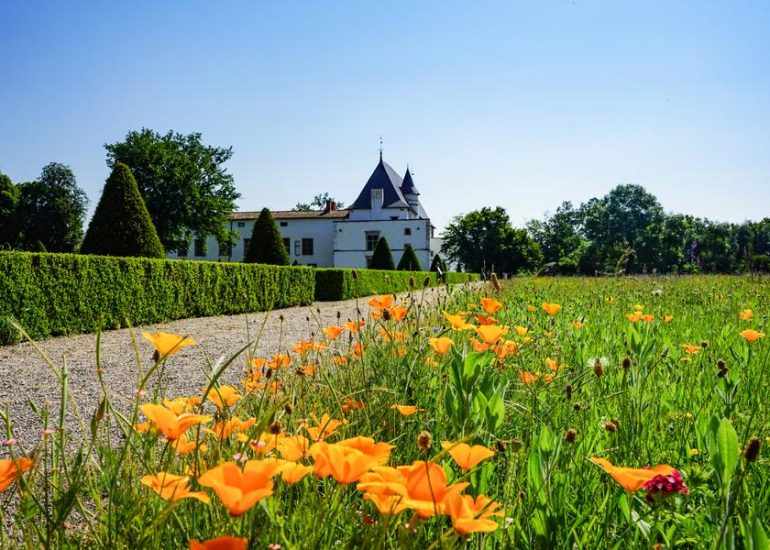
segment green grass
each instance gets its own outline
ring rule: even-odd
[[[686,278],[564,279],[516,279],[505,284],[501,292],[453,287],[443,310],[481,315],[481,296],[494,296],[504,307],[494,315],[518,349],[504,358],[471,349],[473,330],[453,331],[439,310],[420,307],[420,291],[415,292],[405,320],[367,318],[359,334],[344,333],[326,347],[299,354],[290,351],[295,342],[283,342],[292,364],[265,371],[239,391],[244,397],[229,409],[219,410],[208,400],[194,409],[212,416],[212,424],[235,416],[256,419],[241,442],[236,435],[220,440],[196,425],[187,433],[207,447],[180,456],[157,434],[132,429],[141,420],[138,400],[131,412],[112,408],[107,387],[103,407],[83,420],[91,436],[82,441],[57,430],[33,449],[5,448],[2,454],[27,452],[36,465],[0,495],[4,515],[1,547],[38,547],[183,548],[190,540],[226,535],[245,537],[253,549],[279,543],[284,548],[364,547],[369,548],[451,548],[465,544],[446,514],[422,520],[408,509],[393,517],[382,516],[355,486],[311,474],[293,486],[275,478],[274,492],[237,519],[230,516],[217,495],[193,481],[208,469],[242,456],[256,458],[247,440],[275,441],[261,433],[307,434],[306,425],[324,413],[345,421],[327,442],[363,435],[393,445],[388,464],[395,467],[426,459],[442,466],[451,482],[469,482],[466,494],[483,494],[503,504],[496,531],[469,535],[467,545],[476,548],[649,548],[658,543],[671,548],[741,547],[766,549],[770,512],[769,438],[770,336],[750,345],[739,333],[746,328],[769,333],[770,283],[766,278],[690,277]],[[635,468],[668,464],[680,472],[690,493],[648,503],[643,489],[628,494],[590,458],[603,457],[618,465]],[[171,504],[140,483],[142,476],[163,471],[191,475],[191,488],[211,495],[210,505],[189,498]],[[441,447],[441,441],[465,441],[494,449],[496,454],[464,474]],[[429,338],[450,337],[455,345],[442,357],[433,350]],[[244,369],[252,359],[248,348],[221,369]],[[745,460],[745,444],[757,436],[762,448],[754,461]],[[655,320],[632,322],[626,318],[639,304]],[[391,405],[416,404],[418,413],[403,418]],[[39,414],[55,427],[61,411],[38,408]],[[563,309],[552,317],[543,311],[542,302],[559,303]],[[173,355],[142,370],[173,368]],[[417,447],[421,432],[431,433],[431,449]],[[161,400],[149,386],[141,403]],[[738,319],[744,309],[753,309],[753,319]],[[555,360],[562,367],[552,372],[545,359]],[[276,380],[282,384],[275,394],[267,390]],[[684,345],[696,346],[697,353],[688,353]]]

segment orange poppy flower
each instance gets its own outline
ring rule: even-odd
[[[537,310],[537,308],[533,305],[529,304],[527,307],[527,311],[530,312],[536,312]]]
[[[508,329],[505,327],[490,325],[487,326],[480,326],[475,328],[476,333],[483,341],[485,343],[489,345],[495,345],[502,337],[508,333]]]
[[[221,410],[232,406],[239,401],[242,397],[233,386],[224,385],[217,388],[212,388],[207,394],[206,398],[215,404],[216,407]]]
[[[493,501],[484,495],[480,495],[475,499],[470,495],[464,495],[457,493],[453,493],[444,500],[444,512],[450,515],[454,529],[461,535],[465,536],[477,532],[492,532],[498,528],[498,522],[488,518],[492,516],[502,516],[503,512],[499,510],[501,504]]]
[[[273,494],[273,483],[270,479],[280,472],[285,462],[277,459],[266,459],[264,460],[250,460],[246,462],[242,471],[234,462],[226,462],[205,472],[198,480],[201,485],[211,488],[216,494],[231,516],[236,517],[248,511],[257,502]]]
[[[540,377],[540,373],[532,373],[525,371],[519,370],[517,374],[521,381],[526,385],[530,385],[537,381]]]
[[[413,415],[417,412],[417,406],[411,405],[405,405],[395,404],[390,406],[390,409],[396,410],[401,416],[406,417]]]
[[[392,306],[395,298],[391,295],[382,295],[377,297],[371,298],[368,302],[369,305],[376,310],[383,311],[381,310],[386,309]]]
[[[490,345],[480,341],[474,338],[470,338],[469,340],[472,346],[476,352],[484,352],[490,350]]]
[[[275,353],[272,358],[267,364],[271,369],[276,370],[282,367],[284,368],[289,366],[291,363],[291,358],[289,354]]]
[[[359,327],[360,327],[359,323],[352,321],[346,321],[343,325],[348,331],[356,335],[359,331]]]
[[[391,318],[395,321],[399,321],[404,319],[408,313],[408,308],[398,305],[400,306],[394,306],[388,309],[388,312]]]
[[[494,350],[496,357],[498,361],[503,361],[506,357],[510,355],[514,355],[518,353],[518,345],[516,342],[509,340],[503,340],[496,345]]]
[[[331,418],[327,413],[323,413],[320,420],[313,414],[311,415],[317,426],[304,426],[313,441],[321,441],[336,433],[339,426],[343,424],[344,421]]]
[[[562,306],[558,304],[554,303],[542,302],[541,306],[544,312],[548,314],[549,316],[553,316],[557,314],[562,310]]]
[[[232,436],[233,434],[245,431],[256,423],[256,419],[252,417],[242,421],[239,417],[231,417],[230,419],[217,422],[213,429],[206,429],[206,431],[216,436],[220,440],[224,440]]]
[[[292,484],[297,483],[314,470],[314,466],[305,465],[294,462],[288,462],[281,471],[281,479],[286,483]]]
[[[471,446],[465,443],[455,443],[444,441],[442,444],[442,448],[448,451],[450,455],[458,466],[464,470],[470,470],[482,461],[494,455],[495,452],[481,445],[475,445]]]
[[[355,359],[359,359],[363,357],[364,351],[364,345],[359,341],[353,342],[353,345],[350,354],[351,358]]]
[[[357,410],[363,409],[365,405],[363,401],[354,399],[350,397],[344,399],[342,404],[341,409],[343,413],[348,413]]]
[[[15,460],[11,459],[6,459],[0,460],[0,492],[4,491],[16,481],[21,473],[28,471],[34,464],[32,460],[23,457]]]
[[[175,441],[189,428],[196,425],[210,422],[211,418],[208,416],[189,413],[184,413],[178,416],[165,407],[155,404],[145,404],[141,406],[142,413],[155,425],[158,430],[164,434],[169,441]]]
[[[648,323],[653,321],[655,320],[655,316],[651,314],[641,314],[640,317],[641,320]]]
[[[183,455],[187,454],[195,450],[197,447],[201,453],[205,452],[207,448],[206,444],[202,443],[196,444],[196,440],[189,440],[186,435],[187,434],[182,434],[172,445],[175,451]]]
[[[702,349],[698,346],[689,344],[682,344],[682,348],[684,349],[686,353],[691,354],[696,354]]]
[[[345,328],[342,326],[331,325],[333,326],[323,327],[322,332],[331,340],[335,340],[339,338]]]
[[[453,339],[446,337],[440,337],[436,338],[430,338],[429,343],[430,345],[436,353],[442,356],[447,353],[454,343]]]
[[[653,468],[647,468],[639,469],[614,466],[608,460],[601,458],[595,457],[590,459],[594,463],[604,469],[622,488],[628,492],[633,492],[643,487],[649,481],[659,475],[669,475],[676,470],[668,465],[660,465]]]
[[[753,312],[751,308],[747,308],[745,309],[739,313],[739,318],[744,321],[751,320],[754,316]]]
[[[755,330],[751,329],[747,329],[740,332],[740,334],[748,343],[753,343],[764,337],[766,335],[762,332],[759,332]]]
[[[325,442],[319,442],[312,445],[309,451],[314,460],[314,474],[321,478],[332,476],[338,483],[347,484],[356,481],[374,466],[379,464],[380,458],[368,455],[352,447],[341,445],[329,444]]]
[[[291,349],[292,352],[296,354],[301,355],[313,350],[315,344],[313,340],[303,340],[296,343]]]
[[[452,315],[445,311],[443,313],[444,318],[450,323],[450,327],[454,330],[464,330],[473,329],[474,325],[467,323],[465,319],[460,315]]]
[[[481,316],[480,314],[475,316],[476,322],[480,325],[490,325],[497,324],[498,320],[494,318],[482,315]]]
[[[585,327],[585,323],[581,321],[574,321],[572,324],[573,328],[576,330],[580,330]]]
[[[191,539],[189,544],[190,550],[246,550],[248,546],[248,539],[226,536],[222,537],[219,537],[200,542],[196,539]]]
[[[559,365],[557,360],[550,358],[546,358],[545,361],[546,366],[552,371],[556,372],[560,369],[560,365]]]
[[[664,315],[661,320],[665,323],[669,323],[673,320],[673,316],[671,315]]]
[[[141,478],[141,483],[150,488],[165,500],[174,502],[186,498],[193,498],[207,504],[210,502],[209,496],[203,492],[190,491],[189,486],[189,477],[176,475],[165,472],[160,472],[154,475],[147,475]]]
[[[378,464],[383,464],[387,462],[394,445],[382,442],[375,442],[372,438],[361,436],[341,440],[335,445],[343,446],[355,449],[366,455],[376,458]]]
[[[441,466],[432,462],[416,461],[410,466],[404,466],[397,468],[406,478],[404,487],[405,491],[402,503],[415,511],[419,517],[424,518],[430,517],[437,513],[443,513],[443,501],[449,495],[463,491],[469,484],[464,482],[447,485],[446,474]]]
[[[196,344],[195,340],[181,336],[183,335],[161,332],[149,333],[143,330],[142,335],[146,339],[154,346],[158,354],[162,357],[168,357],[178,352],[183,347]]]
[[[638,312],[630,313],[626,313],[625,315],[628,320],[633,323],[636,323],[640,321],[642,317],[641,313],[637,311]]]
[[[284,459],[291,462],[295,462],[305,458],[308,454],[310,446],[310,441],[305,437],[301,435],[293,435],[289,436],[285,435],[283,436],[279,436],[276,443],[276,447],[278,451]]]
[[[482,298],[481,303],[482,307],[486,313],[492,315],[499,311],[503,308],[503,304],[497,300],[493,298]]]

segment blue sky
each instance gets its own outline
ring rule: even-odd
[[[377,163],[378,136],[383,135],[385,159],[402,174],[409,162],[427,211],[440,228],[458,214],[484,206],[504,206],[517,226],[554,208],[565,199],[577,203],[606,193],[618,183],[639,183],[657,196],[666,210],[736,222],[770,215],[770,2],[741,0],[733,2],[683,1],[371,2],[250,2],[246,1],[90,2],[35,2],[3,0],[0,9],[0,168],[16,182],[34,179],[48,161],[69,163],[94,206],[108,173],[102,144],[122,139],[129,130],[147,127],[159,131],[201,132],[206,143],[234,147],[234,157],[227,165],[241,194],[240,209],[286,209],[323,191],[351,203]]]

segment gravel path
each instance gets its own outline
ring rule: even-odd
[[[256,356],[267,356],[300,340],[319,336],[321,326],[337,323],[338,313],[342,321],[356,318],[356,300],[328,302],[261,313],[179,320],[175,322],[137,327],[133,332],[145,371],[152,365],[152,345],[141,336],[141,330],[179,333],[194,338],[198,345],[183,348],[168,361],[163,381],[169,395],[189,395],[201,392],[206,383],[209,365],[230,357],[256,338],[257,331],[264,327],[257,343]],[[40,440],[43,423],[33,411],[30,402],[38,405],[49,404],[54,426],[60,401],[60,390],[57,378],[31,343],[0,347],[0,408],[9,411],[16,437],[26,450]],[[80,411],[86,427],[101,398],[101,391],[96,374],[96,335],[88,334],[42,340],[36,344],[58,369],[66,358],[70,394]],[[103,332],[101,340],[101,358],[105,381],[114,407],[127,411],[133,402],[137,375],[137,360],[130,329]],[[246,361],[238,361],[223,374],[224,382],[237,383]],[[426,289],[424,300],[426,304],[434,303],[446,296],[445,289]],[[78,423],[70,411],[65,426],[77,434]],[[365,299],[359,299],[359,305],[364,314],[369,310]],[[419,302],[421,293],[417,292],[414,302]]]

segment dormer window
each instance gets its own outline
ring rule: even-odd
[[[371,192],[371,198],[372,202],[377,202],[381,203],[383,200],[383,189],[372,189]]]

